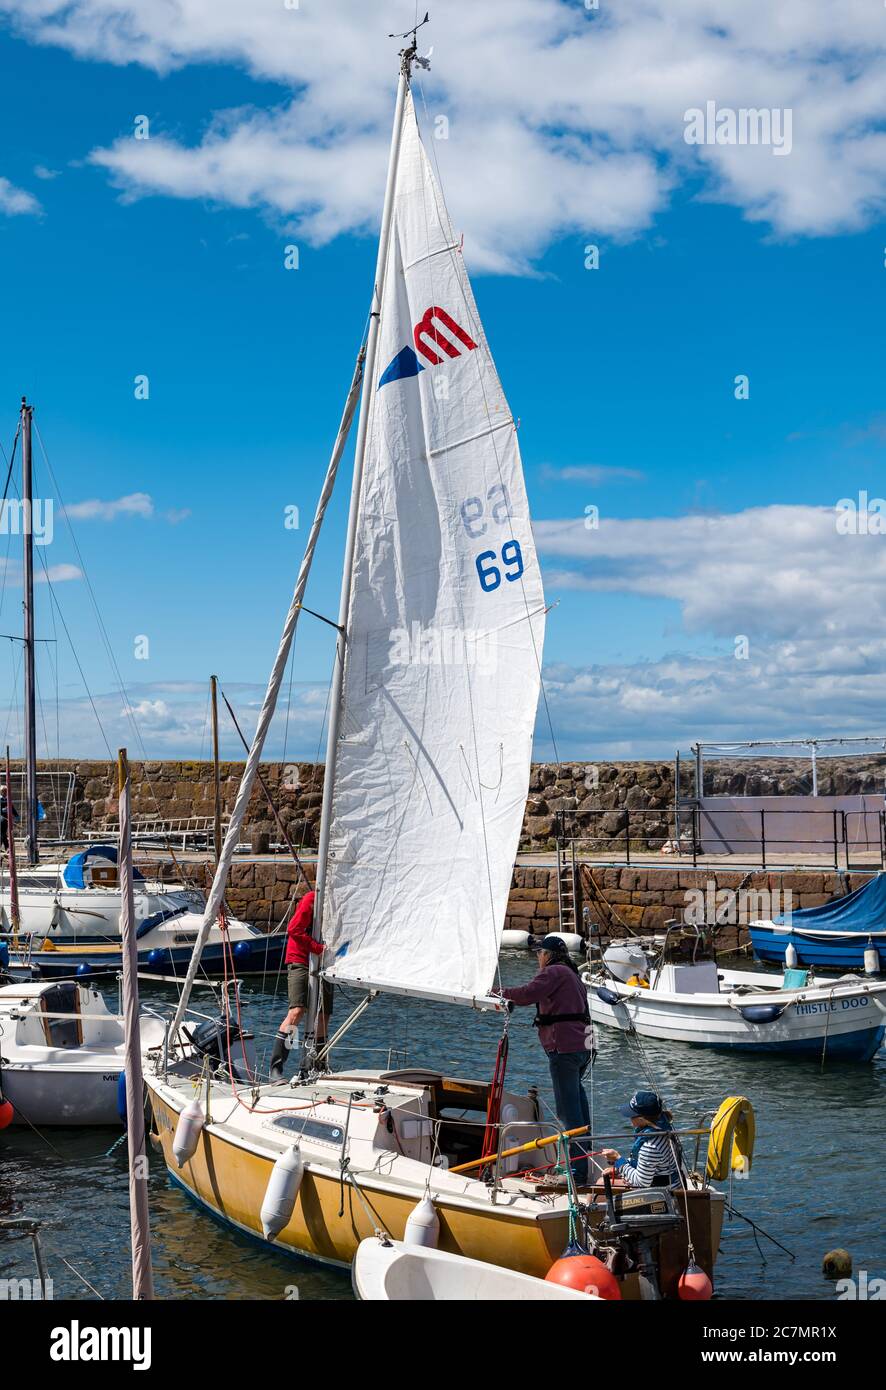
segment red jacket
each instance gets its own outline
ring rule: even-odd
[[[315,897],[315,893],[312,889],[301,899],[288,925],[287,932],[288,940],[284,963],[307,965],[310,951],[318,955],[323,953],[323,945],[311,937]]]

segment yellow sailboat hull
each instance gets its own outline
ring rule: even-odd
[[[396,1239],[403,1240],[408,1219],[422,1194],[398,1189],[378,1174],[360,1174],[359,1189],[318,1165],[307,1165],[291,1219],[273,1244],[287,1252],[341,1267],[350,1267],[360,1242],[382,1228]],[[274,1159],[256,1152],[208,1125],[204,1127],[194,1156],[179,1169],[171,1148],[179,1114],[148,1083],[157,1134],[170,1175],[213,1214],[245,1233],[264,1240],[259,1217]],[[568,1213],[541,1204],[533,1211],[453,1198],[433,1193],[440,1224],[438,1248],[542,1278],[562,1254],[568,1239]],[[708,1190],[689,1193],[690,1223],[697,1260],[712,1276],[722,1225],[722,1198]],[[661,1241],[660,1277],[664,1296],[673,1296],[686,1260],[685,1230]],[[627,1278],[623,1289],[626,1297],[637,1296],[634,1278]]]

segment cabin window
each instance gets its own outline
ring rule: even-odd
[[[287,1115],[276,1118],[273,1122],[274,1127],[295,1135],[317,1140],[338,1146],[343,1143],[343,1130],[341,1126],[315,1119],[293,1115]]]

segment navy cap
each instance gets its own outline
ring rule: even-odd
[[[620,1107],[620,1113],[627,1118],[655,1118],[660,1114],[663,1108],[662,1098],[655,1092],[651,1090],[639,1090],[634,1093],[627,1105]]]
[[[530,940],[530,948],[537,951],[543,950],[554,953],[568,953],[565,944],[561,938],[554,934],[550,934],[540,939],[533,937]]]

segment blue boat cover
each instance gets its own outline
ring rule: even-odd
[[[73,889],[81,889],[85,888],[84,875],[84,867],[89,859],[99,859],[117,865],[118,859],[117,849],[113,846],[96,845],[73,856],[67,863],[64,870],[63,877],[66,886]],[[135,881],[141,880],[143,875],[135,868],[132,875]]]
[[[886,932],[886,873],[879,873],[860,888],[834,901],[814,907],[795,910],[789,914],[782,914],[772,920],[777,924],[782,924],[801,930],[805,927],[834,932]]]

